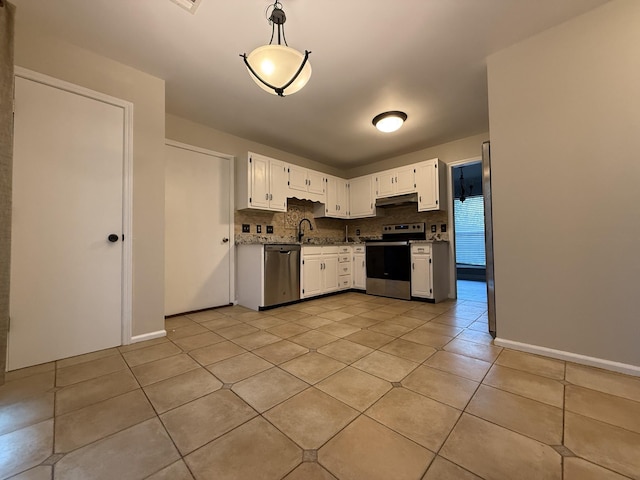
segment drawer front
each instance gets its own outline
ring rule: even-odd
[[[316,246],[302,246],[302,254],[303,256],[312,255],[320,255],[322,252],[322,247]]]
[[[340,275],[344,275],[351,274],[351,264],[349,263],[340,263],[338,267],[338,274]]]
[[[340,254],[339,258],[339,262],[341,263],[350,262],[351,256],[352,255],[346,254]]]
[[[353,249],[353,253],[355,254],[360,253],[364,254],[365,252],[365,246],[363,245],[359,246],[354,246]]]
[[[351,247],[349,246],[340,246],[339,249],[338,253],[341,254],[347,254],[351,253]]]
[[[430,255],[431,253],[431,245],[427,244],[421,244],[419,245],[412,245],[411,249],[411,253],[414,255]]]
[[[346,289],[351,288],[352,284],[351,277],[351,275],[340,275],[339,278],[339,288],[342,289]]]
[[[324,254],[338,254],[339,252],[339,248],[341,247],[335,246],[323,246],[325,247],[321,247],[323,255]]]

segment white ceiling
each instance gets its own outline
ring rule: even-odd
[[[17,28],[28,22],[68,41],[166,80],[166,111],[221,130],[339,168],[352,167],[488,131],[487,90],[485,59],[488,55],[600,5],[608,0],[323,0],[282,0],[287,19],[285,30],[290,47],[311,51],[312,78],[303,90],[284,99],[265,93],[250,78],[239,55],[269,42],[271,31],[264,13],[271,0],[202,0],[195,16],[168,0],[12,0],[18,7]],[[402,130],[388,135],[378,132],[370,122],[376,114],[389,110],[403,110],[409,117]]]

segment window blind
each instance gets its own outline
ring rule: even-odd
[[[454,199],[454,216],[456,251],[456,263],[459,265],[486,266],[485,249],[484,224],[484,201],[483,196],[467,197],[463,203],[458,198]]]

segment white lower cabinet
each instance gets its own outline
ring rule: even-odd
[[[335,246],[302,246],[302,253],[301,278],[301,298],[307,298],[336,291],[339,289],[338,261],[339,247]]]
[[[352,267],[351,260],[352,254],[350,246],[340,246],[338,254],[338,289],[343,290],[350,289],[352,285]]]
[[[449,288],[449,267],[448,256],[449,248],[448,243],[423,243],[411,245],[411,294],[413,297],[429,299],[438,302],[448,298]]]
[[[366,290],[366,259],[365,254],[366,250],[364,245],[353,246],[353,259],[352,268],[353,288],[362,290]]]

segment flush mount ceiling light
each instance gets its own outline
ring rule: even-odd
[[[388,133],[393,132],[399,129],[407,118],[407,114],[403,112],[399,111],[388,111],[380,114],[373,118],[372,124],[379,130],[383,132]]]
[[[309,80],[312,71],[308,58],[311,52],[306,50],[303,54],[287,45],[284,32],[285,14],[280,3],[277,1],[269,7],[273,9],[268,19],[272,27],[272,35],[269,44],[257,48],[248,55],[242,54],[245,64],[254,82],[264,90],[270,93],[281,97],[295,93],[304,87]],[[277,44],[272,43],[277,29]]]

